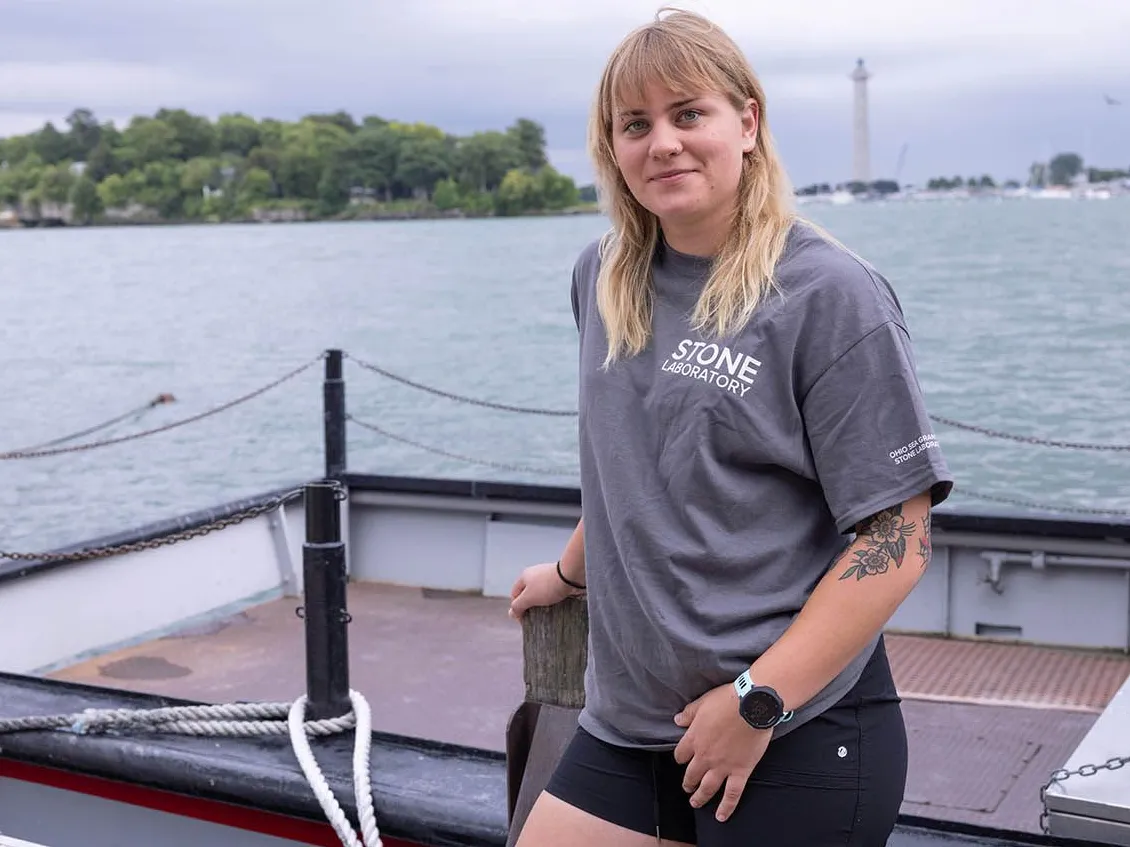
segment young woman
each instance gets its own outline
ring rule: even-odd
[[[640,847],[656,843],[710,847],[883,845],[894,825],[904,791],[907,757],[905,727],[883,645],[881,629],[920,578],[930,559],[930,508],[948,497],[953,482],[931,430],[900,303],[878,271],[793,212],[792,191],[768,130],[764,92],[738,47],[720,29],[695,14],[673,13],[632,32],[611,56],[599,86],[590,123],[589,147],[613,230],[583,251],[573,270],[572,303],[580,337],[580,462],[583,518],[558,562],[527,567],[512,589],[512,617],[586,589],[590,634],[585,703],[575,736],[525,824],[519,847]]]

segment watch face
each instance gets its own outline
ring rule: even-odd
[[[773,723],[782,713],[780,703],[767,691],[754,690],[744,697],[741,704],[741,712],[744,718],[753,726],[766,727]]]

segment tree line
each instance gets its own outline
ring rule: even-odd
[[[460,138],[427,123],[404,123],[368,115],[358,122],[347,112],[308,115],[292,122],[227,113],[214,120],[180,109],[161,109],[151,116],[135,116],[123,129],[97,119],[89,109],[76,109],[68,116],[63,131],[49,122],[36,132],[0,139],[0,207],[15,207],[24,219],[48,218],[64,207],[71,222],[86,223],[115,219],[206,220],[230,221],[273,214],[320,218],[414,216],[431,214],[508,215],[560,211],[576,207],[593,194],[556,170],[547,161],[543,127],[523,117],[504,130],[480,131]]]
[[[1059,153],[1047,162],[1037,162],[1030,166],[1027,184],[1032,187],[1067,186],[1077,181],[1092,183],[1104,183],[1130,179],[1130,169],[1085,167],[1082,157],[1074,153]],[[814,196],[830,194],[836,191],[846,191],[853,194],[887,195],[899,192],[903,186],[893,180],[876,180],[870,183],[856,182],[846,182],[834,186],[829,183],[817,183],[798,188],[796,193],[801,196]],[[927,190],[940,191],[967,189],[987,191],[999,188],[1014,189],[1020,188],[1022,183],[1012,178],[999,185],[991,175],[965,177],[931,177],[926,184]]]

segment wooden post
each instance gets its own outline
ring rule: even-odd
[[[531,608],[524,614],[523,639],[525,698],[527,702],[579,710],[584,704],[584,674],[587,661],[588,624],[586,603],[583,598],[570,598],[552,606]]]
[[[508,805],[510,828],[507,847],[513,847],[533,804],[546,785],[562,753],[576,731],[577,717],[584,704],[584,674],[587,661],[588,623],[586,601],[581,598],[569,598],[553,606],[530,608],[523,617],[524,701],[512,716],[507,729],[507,759]]]

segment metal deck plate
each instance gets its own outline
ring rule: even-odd
[[[995,813],[1026,767],[1031,763],[1040,747],[1022,731],[1008,730],[992,734],[973,733],[961,726],[927,725],[908,728],[912,750],[946,750],[949,758],[962,761],[962,769],[910,766],[905,801],[931,807],[937,806],[989,814]]]

